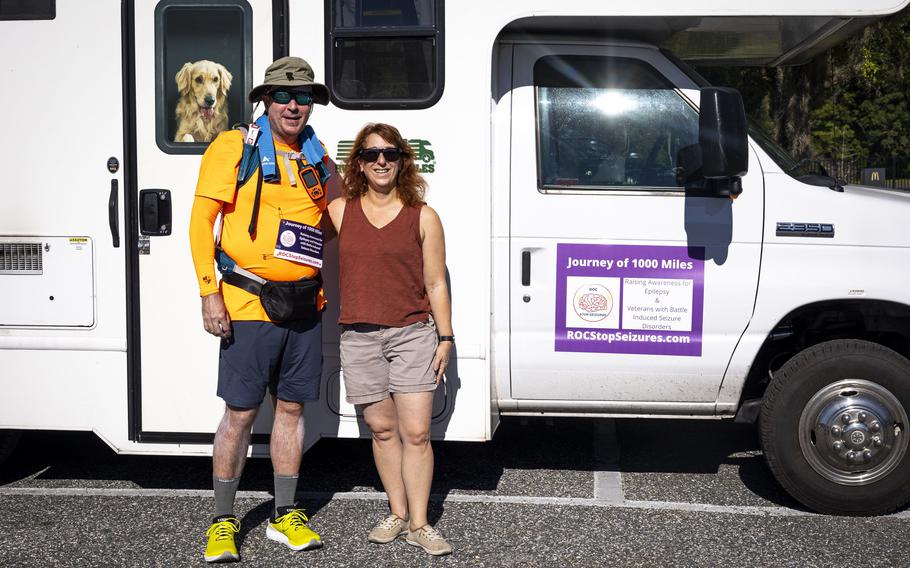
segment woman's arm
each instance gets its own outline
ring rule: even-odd
[[[421,211],[420,222],[424,270],[424,282],[438,334],[442,336],[453,336],[451,318],[451,303],[446,278],[445,251],[445,242],[442,224],[436,212],[430,206],[424,206]],[[441,380],[449,361],[453,341],[440,341],[433,362],[437,383]]]
[[[327,209],[328,214],[323,217],[322,227],[325,243],[336,237],[340,231],[342,221],[345,207],[346,201],[343,197],[339,197],[330,202]]]

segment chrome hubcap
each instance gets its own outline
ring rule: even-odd
[[[800,417],[799,424],[799,440],[801,451],[812,468],[826,479],[844,485],[866,485],[885,477],[896,468],[906,453],[908,446],[906,429],[908,421],[905,409],[889,390],[873,382],[857,379],[847,379],[824,387],[809,400]]]

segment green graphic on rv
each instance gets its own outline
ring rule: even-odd
[[[415,162],[419,173],[423,174],[435,172],[435,152],[430,148],[431,144],[428,140],[420,139],[409,139],[407,142],[415,153]],[[343,173],[347,158],[354,144],[354,140],[342,140],[338,142],[338,148],[335,160],[338,171]]]

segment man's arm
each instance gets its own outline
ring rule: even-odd
[[[207,332],[222,338],[231,336],[230,317],[226,309],[222,295],[219,290],[214,267],[214,250],[213,229],[215,220],[222,208],[223,203],[217,200],[197,195],[194,200],[190,222],[189,237],[194,266],[199,284],[202,307],[203,326]]]

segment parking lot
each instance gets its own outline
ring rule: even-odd
[[[250,460],[240,488],[236,509],[243,526],[238,538],[244,564],[254,566],[715,566],[910,566],[910,511],[879,518],[831,517],[806,512],[777,486],[762,458],[753,428],[720,421],[505,418],[492,443],[435,442],[436,472],[429,516],[456,547],[452,557],[433,558],[401,542],[378,546],[366,542],[366,531],[387,512],[367,440],[322,440],[305,455],[299,490],[314,528],[324,537],[324,548],[295,554],[264,537],[271,501],[272,470],[267,460]],[[204,535],[211,513],[211,464],[207,458],[118,456],[90,433],[26,433],[17,452],[0,470],[0,566],[202,566]]]

